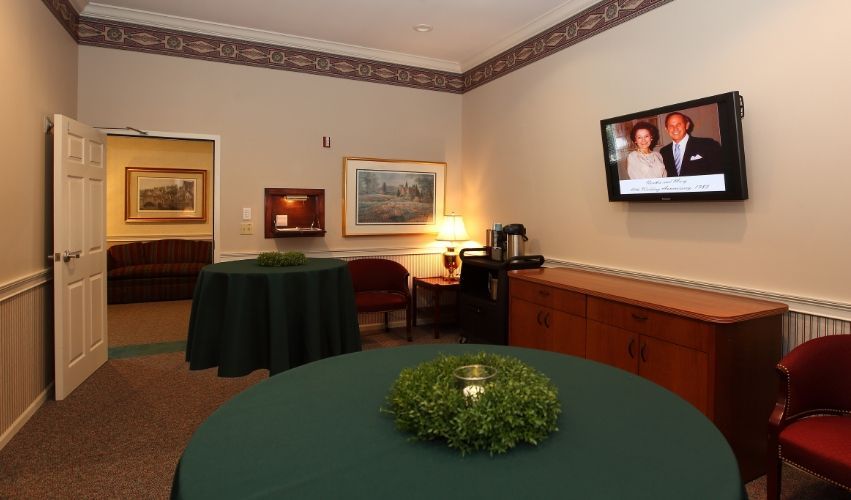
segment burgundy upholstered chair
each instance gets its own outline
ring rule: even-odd
[[[411,295],[408,285],[409,274],[405,267],[394,261],[383,259],[366,259],[349,260],[348,264],[354,287],[356,305],[358,313],[367,313],[384,312],[385,330],[389,330],[388,313],[397,310],[405,310],[407,340],[412,341],[411,327],[412,317]]]
[[[776,368],[780,376],[781,384],[778,400],[769,420],[767,494],[768,500],[778,500],[780,492],[782,463],[786,463],[840,487],[851,490],[851,335],[841,334],[817,338],[806,342],[794,349],[779,362]]]

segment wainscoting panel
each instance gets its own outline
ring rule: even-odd
[[[0,301],[0,449],[29,418],[46,398],[46,391],[53,382],[53,362],[52,315],[52,288],[49,282],[40,284]]]
[[[782,354],[786,354],[802,343],[812,339],[829,335],[842,334],[851,334],[851,322],[844,320],[824,317],[793,311],[788,311],[783,318]]]

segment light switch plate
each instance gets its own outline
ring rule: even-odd
[[[251,212],[251,207],[247,207],[242,209],[242,219],[248,221],[246,220],[251,220],[252,217]]]
[[[242,222],[240,228],[240,234],[243,235],[249,235],[253,234],[253,224],[250,222]]]

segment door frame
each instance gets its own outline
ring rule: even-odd
[[[144,138],[183,139],[212,141],[214,144],[213,189],[212,225],[213,263],[220,261],[220,224],[221,188],[221,135],[171,132],[146,130],[142,133],[128,129],[118,129],[106,128],[98,130],[108,136],[124,136]]]

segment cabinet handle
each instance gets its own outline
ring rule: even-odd
[[[643,362],[647,362],[646,353],[647,344],[642,342],[640,350],[640,355],[641,359]]]
[[[548,297],[550,294],[550,292],[545,290],[538,290],[538,294],[543,297]]]
[[[544,317],[544,324],[546,328],[549,328],[550,326],[550,314],[548,313],[546,313]]]
[[[628,353],[631,359],[634,359],[635,356],[634,355],[633,349],[635,341],[635,340],[636,339],[632,338],[629,343],[628,346]]]
[[[537,321],[537,322],[540,326],[542,323],[541,314],[542,316],[543,311],[539,310],[536,317]]]
[[[632,318],[639,321],[645,321],[649,318],[646,316],[635,313],[631,313]]]

